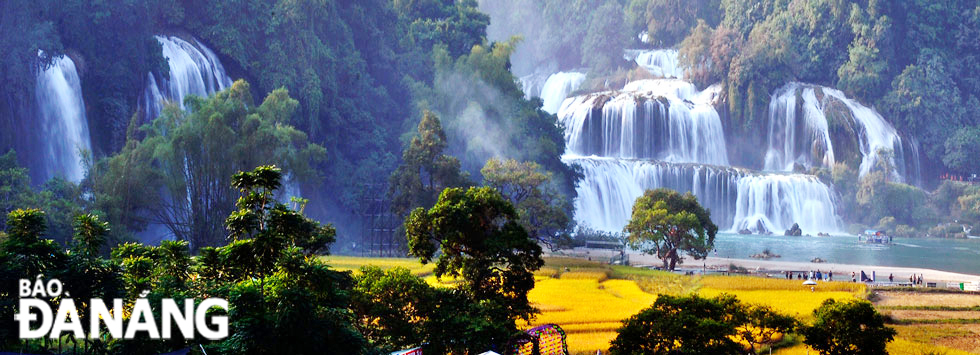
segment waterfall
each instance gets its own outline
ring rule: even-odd
[[[536,98],[541,96],[544,86],[551,74],[534,73],[517,78],[520,87],[524,93],[525,98],[529,100],[533,98]]]
[[[837,161],[841,161],[850,156],[860,157],[859,175],[863,176],[872,170],[877,162],[879,149],[892,150],[891,164],[896,168],[893,178],[902,182],[907,176],[914,181],[919,158],[913,140],[904,142],[896,130],[875,110],[846,97],[840,90],[820,86],[797,83],[790,83],[776,91],[772,98],[769,109],[768,149],[765,158],[764,169],[770,171],[793,171],[796,164],[806,167],[830,167]],[[905,145],[909,145],[910,154],[906,156]],[[830,127],[831,122],[838,128]]]
[[[540,95],[543,102],[542,109],[546,112],[553,114],[557,113],[564,100],[585,81],[586,75],[582,73],[574,72],[559,72],[549,76],[542,89]]]
[[[638,50],[627,51],[626,58],[634,60],[639,66],[645,69],[655,76],[666,78],[675,78],[684,79],[684,69],[679,66],[678,57],[678,51],[671,49],[656,49],[654,50],[648,50],[636,51]],[[635,56],[634,58],[629,58]]]
[[[769,147],[765,156],[764,171],[793,171],[796,164],[809,168],[816,165],[815,161],[821,162],[823,166],[832,167],[835,162],[834,153],[827,122],[823,112],[822,103],[816,97],[814,89],[810,87],[802,88],[796,85],[788,85],[777,91],[771,100],[769,108],[769,122],[768,139]],[[798,89],[803,90],[797,98]]]
[[[558,113],[559,120],[566,128],[565,135],[568,153],[576,155],[596,155],[606,157],[654,159],[667,161],[727,165],[728,161],[723,129],[719,115],[690,84],[685,85],[675,80],[656,80],[629,84],[624,91],[593,94],[575,97],[565,101]]]
[[[519,78],[519,84],[527,99],[536,98],[541,98],[543,102],[542,110],[552,114],[556,114],[565,99],[585,81],[586,75],[578,72],[558,72],[553,74],[531,74]]]
[[[170,72],[169,78],[164,78],[161,74],[147,73],[147,85],[142,96],[144,112],[147,120],[153,119],[161,112],[164,100],[175,101],[182,109],[184,99],[189,95],[195,95],[204,97],[230,87],[232,82],[215,54],[197,40],[192,39],[193,43],[174,36],[154,36],[162,47],[162,54],[168,61]]]
[[[38,74],[36,84],[36,102],[39,116],[37,121],[40,128],[42,146],[38,148],[44,153],[43,171],[44,181],[52,177],[59,176],[74,182],[80,182],[85,174],[79,150],[91,150],[91,145],[80,81],[74,62],[66,55],[54,59],[50,67],[46,68]]]
[[[821,182],[814,176],[798,174],[785,175],[775,174],[756,174],[742,177],[738,180],[734,222],[731,229],[735,231],[746,229],[756,233],[772,232],[779,233],[789,228],[796,222],[805,233],[830,232],[838,232],[840,227],[832,192],[829,187]]]
[[[779,233],[798,222],[806,233],[838,232],[840,228],[832,189],[813,176],[800,174],[762,173],[728,166],[727,149],[721,120],[714,108],[721,91],[719,84],[700,91],[691,83],[674,79],[630,81],[622,90],[578,96],[565,100],[557,116],[565,128],[566,152],[562,159],[565,163],[581,167],[584,177],[577,185],[576,220],[583,225],[605,231],[621,231],[630,218],[633,204],[647,189],[666,188],[694,194],[702,205],[711,211],[712,219],[720,228],[735,231],[746,229],[758,233]],[[784,111],[791,107],[795,119],[771,128],[773,139],[770,150],[796,152],[797,139],[787,144],[777,139],[783,135],[795,139],[799,130],[806,128],[830,148],[826,121],[811,115],[809,124],[795,122],[796,98],[793,94],[773,106]],[[813,112],[820,112],[820,107],[813,103]],[[802,101],[818,103],[808,96]],[[772,161],[782,166],[781,157]],[[834,158],[831,150],[828,159],[832,163]],[[788,154],[794,161],[796,155]]]
[[[712,219],[721,229],[739,230],[746,229],[759,233],[770,232],[780,233],[797,222],[806,233],[836,232],[840,229],[831,189],[813,176],[796,174],[761,174],[742,169],[698,164],[687,164],[565,155],[563,162],[581,167],[585,178],[577,184],[576,218],[579,222],[592,228],[609,231],[621,231],[630,218],[634,201],[646,190],[664,187],[681,192],[692,192],[702,206],[710,210]]]

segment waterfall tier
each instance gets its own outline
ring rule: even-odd
[[[67,55],[53,59],[51,66],[38,73],[35,94],[38,116],[37,124],[41,133],[39,150],[43,153],[44,160],[32,169],[43,168],[41,175],[44,180],[58,176],[74,182],[80,182],[85,175],[80,150],[91,150],[89,131],[79,77],[74,62]]]
[[[889,150],[893,153],[890,164],[896,168],[894,178],[901,180],[905,179],[915,181],[919,177],[917,148],[912,140],[903,140],[896,130],[875,110],[848,98],[839,90],[809,84],[791,83],[779,89],[772,97],[769,109],[768,149],[765,156],[764,169],[768,171],[793,171],[795,166],[809,167],[830,167],[836,162],[859,162],[859,175],[863,176],[873,169],[877,162],[879,150]]]
[[[655,76],[665,78],[675,78],[684,79],[684,68],[680,67],[678,59],[678,51],[671,49],[655,49],[653,50],[627,50],[624,54],[624,59],[634,61],[638,65],[648,71]]]
[[[559,120],[566,128],[565,135],[568,153],[576,155],[594,155],[606,157],[654,159],[675,162],[727,165],[728,161],[723,129],[720,118],[711,103],[713,90],[697,92],[692,84],[676,80],[645,80],[628,84],[624,91],[606,92],[575,97],[565,101],[558,113]]]
[[[168,79],[157,73],[148,73],[147,86],[144,90],[142,99],[144,111],[147,120],[153,119],[161,112],[164,100],[174,101],[183,108],[183,101],[188,95],[207,96],[230,87],[232,82],[221,63],[213,52],[194,38],[192,43],[174,36],[154,36],[162,47],[162,54],[168,61],[170,72]]]
[[[577,187],[578,198],[575,204],[576,218],[581,224],[601,230],[619,232],[625,226],[630,217],[633,203],[645,190],[665,187],[681,192],[692,192],[703,206],[710,210],[713,221],[722,229],[740,230],[747,229],[757,233],[773,232],[779,233],[796,223],[807,233],[838,232],[840,227],[832,192],[829,187],[813,176],[796,174],[762,174],[735,168],[695,164],[687,164],[565,155],[563,162],[581,167],[584,175]]]
[[[527,75],[519,79],[521,87],[527,99],[538,97],[543,100],[542,110],[552,114],[556,114],[560,108],[564,100],[573,92],[578,89],[585,80],[586,75],[578,72],[560,72],[549,75],[537,74]]]

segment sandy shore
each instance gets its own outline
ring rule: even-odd
[[[765,272],[777,274],[773,277],[780,277],[783,272],[788,271],[801,272],[820,270],[823,274],[833,270],[834,280],[850,281],[852,271],[859,276],[862,270],[870,277],[872,272],[876,273],[878,282],[887,282],[889,274],[894,275],[894,282],[908,282],[911,274],[923,276],[924,282],[980,282],[980,275],[976,275],[943,271],[923,268],[862,265],[831,263],[821,263],[781,261],[777,258],[768,260],[723,258],[710,256],[704,260],[695,260],[688,258],[677,268],[690,269],[727,270],[730,264],[745,268],[754,272]],[[608,250],[577,248],[552,254],[558,256],[562,255],[589,258],[599,261],[607,261],[619,253]],[[663,263],[652,255],[630,252],[628,256],[631,265],[646,265],[659,266]],[[941,283],[940,287],[946,286]]]

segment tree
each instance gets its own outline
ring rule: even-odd
[[[686,38],[680,44],[679,58],[680,65],[686,68],[685,76],[701,87],[709,85],[716,81],[718,78],[712,77],[713,71],[711,47],[714,30],[702,20],[698,20],[698,24]]]
[[[818,308],[814,312],[815,321],[812,325],[799,327],[799,333],[805,337],[804,343],[822,354],[831,355],[856,354],[887,354],[885,345],[893,339],[896,333],[894,329],[885,326],[884,317],[875,310],[871,303],[861,300],[839,301],[828,299]]]
[[[630,36],[630,32],[626,30],[623,8],[615,1],[609,1],[595,9],[588,27],[588,31],[582,43],[582,64],[591,69],[591,73],[610,73],[625,63],[620,53],[627,46]]]
[[[717,26],[721,18],[721,1],[717,0],[697,1],[669,0],[648,0],[646,9],[647,29],[650,37],[654,44],[664,47],[669,47],[681,42],[697,24],[698,19],[704,19],[710,27]]]
[[[519,318],[528,319],[534,311],[527,298],[527,294],[534,286],[533,272],[542,266],[541,247],[531,239],[520,224],[514,207],[494,189],[489,187],[472,187],[466,190],[459,188],[450,188],[443,191],[437,204],[427,211],[422,208],[415,209],[404,222],[410,254],[427,264],[440,251],[434,272],[437,277],[449,276],[462,278],[464,290],[475,300],[493,305],[497,314],[493,323],[506,322],[510,323]]]
[[[101,221],[97,215],[91,214],[81,214],[74,217],[74,241],[76,244],[73,249],[83,252],[88,256],[93,257],[99,254],[100,250],[106,241],[106,237],[110,230],[108,223]]]
[[[946,68],[942,53],[931,50],[926,50],[919,54],[915,64],[910,65],[892,81],[892,89],[885,98],[885,107],[897,128],[906,132],[914,132],[921,143],[927,158],[938,161],[943,157],[945,140],[969,122],[965,117],[960,92]]]
[[[414,207],[428,207],[433,205],[438,197],[438,192],[445,188],[464,185],[467,177],[460,172],[460,161],[454,157],[443,154],[448,144],[439,119],[435,114],[426,110],[419,125],[417,134],[403,153],[402,164],[391,174],[389,192],[393,212],[399,216],[406,216]]]
[[[763,346],[771,346],[778,341],[777,335],[784,334],[796,328],[797,322],[793,317],[778,313],[769,306],[755,305],[745,305],[742,309],[744,316],[745,322],[736,327],[736,336],[743,342],[749,345],[750,352],[754,354]]]
[[[703,259],[713,247],[714,241],[718,228],[710,219],[710,212],[700,206],[695,196],[689,193],[682,195],[670,189],[661,188],[654,190],[647,190],[634,204],[631,218],[624,230],[628,235],[627,242],[630,247],[658,257],[662,260],[664,269],[673,270],[678,262],[683,260],[678,252],[684,252],[696,259]]]
[[[733,354],[742,352],[742,346],[733,340],[736,335],[736,326],[744,322],[740,309],[741,305],[733,296],[723,295],[713,298],[702,298],[696,295],[675,297],[667,295],[659,295],[653,305],[630,317],[617,331],[617,336],[610,344],[610,354]]]
[[[357,328],[374,346],[393,351],[422,345],[426,338],[425,323],[429,321],[429,315],[433,291],[427,283],[404,268],[396,268],[385,271],[377,267],[361,267],[361,274],[355,277],[355,285],[351,300],[351,308],[358,317]]]
[[[980,162],[977,158],[980,154],[980,128],[976,127],[965,127],[958,130],[945,141],[945,154],[943,157],[943,162],[948,169],[959,174],[967,175],[980,173]]]
[[[552,173],[544,171],[536,162],[519,162],[513,159],[502,161],[496,158],[491,158],[481,170],[485,184],[501,192],[516,208],[519,218],[519,222],[528,233],[530,238],[545,244],[552,248],[556,248],[556,243],[563,233],[567,234],[570,230],[573,222],[570,217],[571,206],[558,191]]]
[[[163,224],[180,240],[188,240],[192,250],[224,242],[223,221],[235,206],[235,194],[230,179],[234,173],[267,164],[283,165],[291,176],[300,180],[310,180],[317,175],[310,165],[324,159],[326,152],[323,147],[307,142],[307,135],[287,124],[299,104],[283,89],[273,90],[258,107],[253,102],[249,84],[239,79],[228,89],[207,98],[189,97],[186,102],[190,112],[184,112],[175,105],[167,105],[160,117],[144,128],[145,138],[131,143],[118,155],[112,157],[97,170],[101,174],[91,179],[97,199],[106,198],[108,212],[149,216],[147,220]],[[127,227],[137,230],[145,224],[145,220],[109,215],[117,220],[133,223]],[[134,187],[140,194],[121,192],[118,187]]]

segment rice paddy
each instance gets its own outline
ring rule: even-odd
[[[580,259],[556,257],[545,259],[546,265],[535,273],[536,286],[529,294],[529,300],[541,312],[522,328],[551,323],[560,325],[566,331],[570,353],[575,354],[595,354],[596,350],[606,351],[622,321],[652,304],[659,294],[680,295],[694,293],[708,297],[726,293],[734,295],[743,302],[768,305],[779,311],[807,322],[812,319],[812,311],[826,299],[864,298],[869,294],[865,284],[846,282],[821,282],[812,289],[797,280],[743,276],[688,276],[660,271],[624,266],[612,266]],[[927,322],[952,318],[978,317],[980,310],[980,295],[945,293],[891,292],[875,293],[876,304],[882,312],[904,322],[923,322],[919,324],[892,325],[900,333],[888,347],[890,354],[939,354],[956,355],[980,352],[980,324],[936,324]],[[342,257],[330,256],[326,261],[336,269],[357,271],[362,265],[375,265],[383,268],[404,267],[435,285],[452,286],[453,280],[435,280],[432,264],[422,265],[415,259]],[[776,350],[772,353],[786,355],[816,353],[799,343]]]

